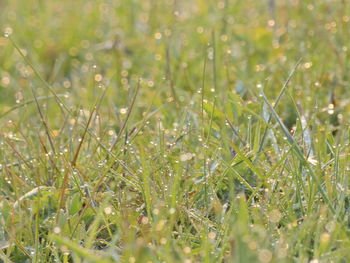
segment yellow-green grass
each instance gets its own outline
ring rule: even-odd
[[[214,1],[194,0],[107,0],[43,1],[5,0],[1,2],[0,75],[0,262],[263,262],[346,262],[350,261],[349,136],[349,70],[350,2],[338,0],[283,0],[279,1],[229,0]]]

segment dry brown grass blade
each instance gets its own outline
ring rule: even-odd
[[[138,81],[137,88],[133,97],[130,105],[128,108],[128,112],[125,120],[123,123],[122,127],[119,132],[116,139],[112,145],[109,150],[111,152],[116,145],[119,141],[122,136],[127,124],[131,114],[133,108],[139,91],[141,85],[140,80],[141,82],[140,78]]]
[[[71,162],[72,167],[74,168],[76,166],[76,162],[78,157],[83,143],[89,126],[90,126],[91,121],[94,113],[96,109],[96,107],[94,107],[89,116],[89,118],[84,130],[83,134],[81,138],[77,149],[72,161]]]
[[[55,153],[56,153],[52,138],[50,132],[48,125],[42,113],[39,103],[37,99],[37,97],[33,88],[31,87],[32,92],[38,112],[40,116],[41,122],[43,123],[45,130],[47,136],[49,141],[50,146],[54,154]]]

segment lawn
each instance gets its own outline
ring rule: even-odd
[[[349,153],[350,83],[350,2],[342,0],[135,0],[1,0],[0,27],[0,213],[0,262],[113,262],[140,263],[173,262],[194,263],[238,262],[246,263],[301,262],[305,263],[350,262],[350,157]]]

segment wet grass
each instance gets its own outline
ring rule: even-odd
[[[0,262],[296,262],[346,262],[350,260],[349,201],[349,79],[349,51],[350,7],[347,1],[242,1],[236,0],[214,1],[157,1],[78,0],[70,1],[3,1],[0,19],[4,35],[0,40]]]

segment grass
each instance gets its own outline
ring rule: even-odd
[[[349,137],[349,53],[350,7],[347,1],[260,1],[246,0],[198,1],[112,0],[14,1],[4,0],[0,19],[4,35],[0,40],[0,262],[262,262],[346,262],[350,261]]]

